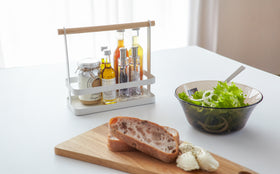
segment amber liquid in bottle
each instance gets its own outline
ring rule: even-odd
[[[101,58],[100,71],[101,72],[102,72],[105,67],[105,59],[103,58]],[[101,74],[101,75],[102,75],[103,74]]]
[[[118,77],[118,67],[120,56],[120,50],[118,50],[122,47],[124,47],[124,30],[120,30],[116,31],[118,32],[118,37],[117,35],[118,43],[117,47],[114,53],[114,68],[116,76],[115,79],[116,77],[116,83],[118,83],[119,82]],[[128,56],[128,52],[127,50],[127,54]]]
[[[138,41],[139,35],[139,28],[135,28],[137,29],[133,29],[132,38],[132,47],[138,47],[138,52],[140,67],[140,80],[143,80],[143,49],[139,43]],[[129,52],[129,56],[132,56],[132,49],[130,48]]]
[[[111,85],[116,84],[115,77],[115,72],[113,68],[111,67],[110,56],[110,50],[106,50],[105,53],[106,58],[105,63],[105,67],[102,72],[102,86]],[[112,90],[114,91],[107,91],[102,93],[103,99],[103,103],[106,104],[112,104],[117,102],[117,99],[116,90]]]

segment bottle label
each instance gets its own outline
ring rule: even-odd
[[[101,82],[100,78],[97,78],[95,79],[91,77],[87,77],[81,76],[79,78],[79,89],[83,89],[90,88],[94,87],[101,86]],[[92,94],[82,95],[79,96],[80,100],[89,101],[97,101],[101,99],[101,93],[96,93]]]
[[[116,99],[116,90],[112,90],[114,91],[109,91],[103,92],[103,100],[111,100]],[[115,78],[111,78],[113,79],[102,79],[102,86],[112,85],[116,83],[115,80]]]
[[[124,83],[129,82],[129,80],[128,75],[126,71],[128,69],[124,68],[120,68],[120,70],[119,75],[120,73],[119,79],[119,83]],[[119,94],[121,97],[128,97],[129,95],[129,89],[127,88],[123,88],[125,89],[120,89]]]
[[[133,96],[137,95],[141,95],[141,91],[140,86],[136,87],[131,87],[129,91],[130,95]],[[140,80],[140,76],[139,72],[132,70],[131,73],[131,81],[138,81]]]
[[[140,79],[140,73],[136,71],[132,70],[131,73],[131,77],[130,81],[139,81]]]

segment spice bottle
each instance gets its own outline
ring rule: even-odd
[[[130,61],[129,68],[129,78],[130,82],[136,81],[140,81],[140,65],[138,53],[138,47],[136,46],[134,46],[130,49],[132,50],[132,54],[129,58],[129,63]],[[141,90],[140,86],[136,86],[138,87],[131,87],[129,90],[130,96],[134,96],[141,95]]]
[[[111,66],[110,56],[111,52],[110,50],[106,50],[104,51],[105,57],[105,68],[103,69],[101,77],[102,77],[102,86],[104,86],[116,84],[115,77],[115,72],[113,68]],[[116,90],[111,90],[113,91],[107,91],[102,93],[103,99],[103,103],[106,104],[112,104],[117,102],[117,99]]]
[[[96,87],[101,86],[100,73],[100,62],[95,60],[96,59],[89,58],[85,58],[78,62],[78,83],[79,89],[83,89]],[[88,105],[98,104],[101,100],[101,93],[94,93],[92,94],[81,95],[80,94],[79,99],[83,104]]]
[[[119,83],[125,83],[129,82],[129,78],[128,71],[129,71],[128,66],[127,49],[123,47],[121,48],[120,49],[120,57],[119,62],[118,73]],[[120,89],[119,92],[119,96],[122,97],[128,97],[129,95],[129,89],[127,88],[123,88],[125,89]]]

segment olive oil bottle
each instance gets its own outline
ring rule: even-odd
[[[143,49],[139,43],[138,38],[139,40],[139,32],[140,28],[136,28],[132,29],[132,47],[138,47],[138,52],[140,67],[140,80],[143,80]],[[129,52],[129,56],[132,56],[132,49],[130,49]]]
[[[105,57],[105,66],[102,72],[102,86],[111,85],[116,84],[115,77],[115,72],[113,68],[111,66],[110,56],[111,52],[110,50],[106,50],[104,51]],[[116,90],[112,90],[114,91],[107,91],[102,93],[103,99],[103,103],[106,104],[112,104],[117,102],[117,99]]]

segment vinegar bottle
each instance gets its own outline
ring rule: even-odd
[[[120,49],[120,55],[118,71],[119,72],[118,76],[119,80],[119,83],[125,83],[129,82],[128,67],[128,61],[127,56],[126,52],[127,54],[127,49],[123,47],[121,48]],[[125,89],[120,89],[119,91],[119,95],[121,98],[128,97],[129,95],[129,89],[127,88],[123,88]]]
[[[116,77],[116,83],[118,83],[118,67],[120,55],[120,50],[118,50],[122,47],[124,47],[124,31],[126,30],[117,30],[117,36],[118,44],[116,49],[114,53],[114,66]],[[127,50],[126,55],[128,55],[128,51]]]
[[[140,80],[143,80],[143,49],[140,45],[138,41],[139,36],[139,32],[140,28],[135,28],[133,29],[132,30],[132,46],[137,46],[138,48],[138,52],[140,67]],[[132,49],[130,49],[129,52],[129,56],[132,56]]]
[[[102,72],[102,86],[111,85],[116,84],[115,79],[115,72],[113,68],[111,67],[110,56],[111,52],[110,50],[106,50],[104,51],[105,57],[105,67]],[[112,104],[117,102],[116,90],[112,90],[114,91],[107,91],[102,93],[103,99],[103,103],[106,104]]]

